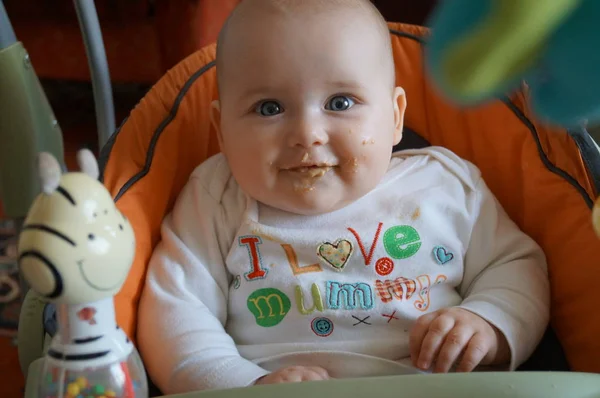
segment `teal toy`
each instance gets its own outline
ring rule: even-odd
[[[597,42],[600,38],[600,2],[592,0],[447,0],[440,3],[434,11],[428,23],[432,30],[426,50],[426,60],[428,72],[434,83],[448,98],[463,106],[472,106],[512,92],[520,88],[523,81],[528,86],[532,110],[543,121],[569,128],[584,124],[600,122],[600,53],[597,49]]]

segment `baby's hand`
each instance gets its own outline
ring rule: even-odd
[[[417,321],[410,334],[410,347],[411,359],[414,366],[423,370],[427,370],[434,364],[433,372],[442,373],[448,372],[455,363],[457,364],[456,372],[469,372],[479,365],[497,364],[509,361],[510,351],[505,337],[494,327],[478,315],[464,309],[453,307],[443,309],[421,316]]]
[[[324,368],[313,366],[314,367],[296,366],[291,367],[282,368],[257,380],[255,385],[268,384],[290,383],[306,381],[328,380],[329,378],[328,372]]]

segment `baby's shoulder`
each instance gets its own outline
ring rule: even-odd
[[[469,161],[462,158],[447,148],[433,146],[428,148],[404,150],[393,153],[389,174],[401,173],[407,166],[415,172],[423,173],[425,179],[429,173],[433,180],[433,174],[437,178],[441,178],[456,179],[471,190],[476,191],[479,183],[482,177],[479,168]]]
[[[202,192],[204,196],[208,196],[218,204],[223,204],[224,200],[226,203],[228,197],[238,197],[243,195],[239,186],[233,177],[227,161],[221,152],[207,159],[194,169],[189,178],[187,184],[193,190]]]

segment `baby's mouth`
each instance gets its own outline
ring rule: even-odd
[[[330,170],[334,166],[327,164],[320,165],[307,165],[289,168],[285,169],[287,171],[292,173],[296,173],[299,175],[309,178],[317,178],[321,177]]]
[[[322,163],[302,163],[300,164],[282,168],[281,170],[294,178],[294,190],[298,192],[309,192],[314,190],[318,181],[326,175],[329,171],[338,166],[333,164],[324,162]]]

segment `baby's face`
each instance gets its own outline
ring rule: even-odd
[[[245,33],[233,32],[228,39],[220,88],[220,104],[215,104],[213,115],[220,132],[221,148],[227,159],[236,180],[243,190],[257,200],[269,206],[304,215],[321,214],[342,208],[366,194],[380,182],[388,167],[393,146],[400,141],[405,102],[402,89],[394,87],[389,69],[384,67],[386,47],[377,30],[369,25],[369,21],[351,21],[342,17],[315,16],[310,22],[266,16],[264,21],[255,20],[245,21],[234,28]]]

